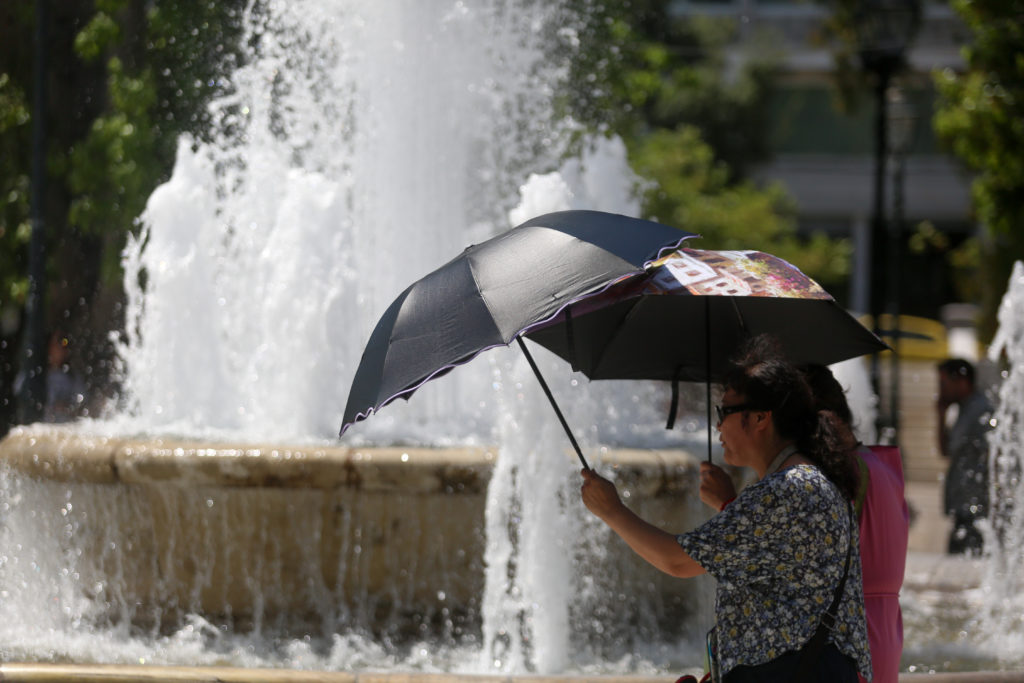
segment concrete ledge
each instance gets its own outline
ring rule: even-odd
[[[584,676],[505,676],[411,673],[364,673],[300,671],[272,669],[251,669],[224,667],[180,667],[112,665],[26,664],[13,663],[0,665],[0,681],[14,683],[56,683],[60,681],[75,681],[81,683],[103,683],[113,681],[184,681],[230,683],[506,683],[584,683],[589,680],[604,683],[671,683],[674,677],[625,676],[590,677]]]
[[[485,490],[496,452],[485,448],[364,448],[297,446],[274,444],[218,444],[160,438],[140,439],[90,436],[67,428],[16,428],[0,442],[0,459],[14,470],[42,480],[99,484],[172,484],[194,486],[327,489],[350,488],[366,491],[455,492],[477,493]]]
[[[13,470],[43,480],[97,484],[165,484],[229,488],[354,489],[365,492],[448,493],[484,494],[498,451],[485,447],[383,447],[293,446],[278,444],[226,444],[158,438],[147,439],[97,436],[82,433],[72,427],[32,426],[16,428],[0,441],[0,461]],[[692,475],[700,459],[683,450],[614,449],[604,459],[617,465],[622,483],[638,485],[644,495],[669,495],[693,489]]]
[[[181,681],[232,683],[250,682],[255,683],[587,683],[671,683],[673,676],[504,676],[408,673],[362,673],[301,671],[274,669],[251,669],[224,667],[193,667],[105,665],[41,664],[0,663],[0,681],[11,683],[56,683],[62,681],[72,681],[80,683],[107,683],[113,681],[172,682]],[[1024,683],[1024,672],[964,672],[966,673],[902,674],[898,677],[902,683]]]

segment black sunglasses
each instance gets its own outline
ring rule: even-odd
[[[719,423],[723,422],[725,418],[732,414],[757,409],[755,405],[751,403],[743,403],[729,406],[715,405]]]

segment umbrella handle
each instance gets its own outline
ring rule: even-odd
[[[590,469],[572,432],[541,373],[532,356],[529,352],[522,337],[515,337],[522,351],[539,382],[542,389],[550,402],[580,461],[585,469]]]

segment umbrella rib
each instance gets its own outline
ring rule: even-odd
[[[737,302],[737,297],[731,296],[733,297],[729,297],[730,302],[738,320],[741,329],[745,334],[747,331],[747,327],[743,316],[739,309]]]
[[[612,346],[618,335],[619,331],[627,325],[630,318],[634,316],[637,308],[644,299],[640,296],[629,308],[625,315],[616,327],[614,332],[608,336],[592,363],[590,362],[591,374],[598,375],[608,350]]]

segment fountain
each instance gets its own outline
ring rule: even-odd
[[[129,321],[121,345],[125,390],[115,415],[69,428],[24,427],[1,443],[0,502],[0,660],[508,674],[573,672],[659,675],[697,669],[714,588],[708,578],[688,582],[684,590],[635,558],[577,507],[574,458],[519,354],[499,348],[419,390],[411,402],[393,404],[335,441],[348,385],[376,317],[404,286],[461,250],[533,215],[572,207],[637,213],[622,142],[597,138],[578,157],[564,158],[575,123],[554,118],[552,101],[567,66],[549,48],[575,43],[572,15],[557,2],[293,0],[252,4],[244,19],[251,55],[231,78],[232,92],[212,104],[218,123],[210,144],[182,139],[173,176],[150,197],[139,236],[124,250]],[[564,364],[540,351],[538,358],[592,462],[611,469],[642,515],[665,527],[690,528],[707,515],[693,494],[705,426],[701,417],[684,416],[682,430],[662,431],[667,390],[652,385],[581,383]]]
[[[1024,666],[1024,577],[1020,569],[1024,554],[1024,480],[1021,475],[1024,464],[1024,262],[1017,261],[998,312],[999,330],[989,350],[989,359],[1006,367],[995,404],[994,426],[990,439],[990,471],[992,475],[993,512],[986,533],[986,561],[981,615],[977,623],[978,639],[985,652],[1011,665]]]
[[[254,3],[246,13],[244,42],[252,52],[231,78],[231,92],[211,105],[217,124],[210,143],[181,139],[173,176],[150,197],[138,234],[124,250],[127,323],[120,349],[124,383],[116,415],[64,429],[31,426],[14,431],[3,443],[0,609],[5,617],[1,660],[56,661],[478,672],[653,671],[700,663],[686,620],[706,614],[712,589],[702,581],[686,592],[642,565],[581,514],[575,494],[577,465],[519,354],[499,349],[421,389],[409,404],[393,405],[335,441],[348,386],[375,318],[404,286],[471,244],[542,212],[581,207],[637,213],[622,142],[595,138],[579,157],[563,158],[575,123],[554,118],[553,99],[567,66],[550,55],[576,39],[570,14],[557,3],[307,1]],[[660,388],[626,384],[626,390],[581,385],[561,360],[537,354],[593,462],[617,465],[619,480],[652,518],[686,527],[705,515],[694,496],[682,506],[673,496],[694,486],[696,461],[686,449],[704,427],[697,418],[684,419],[684,429],[664,435]]]

